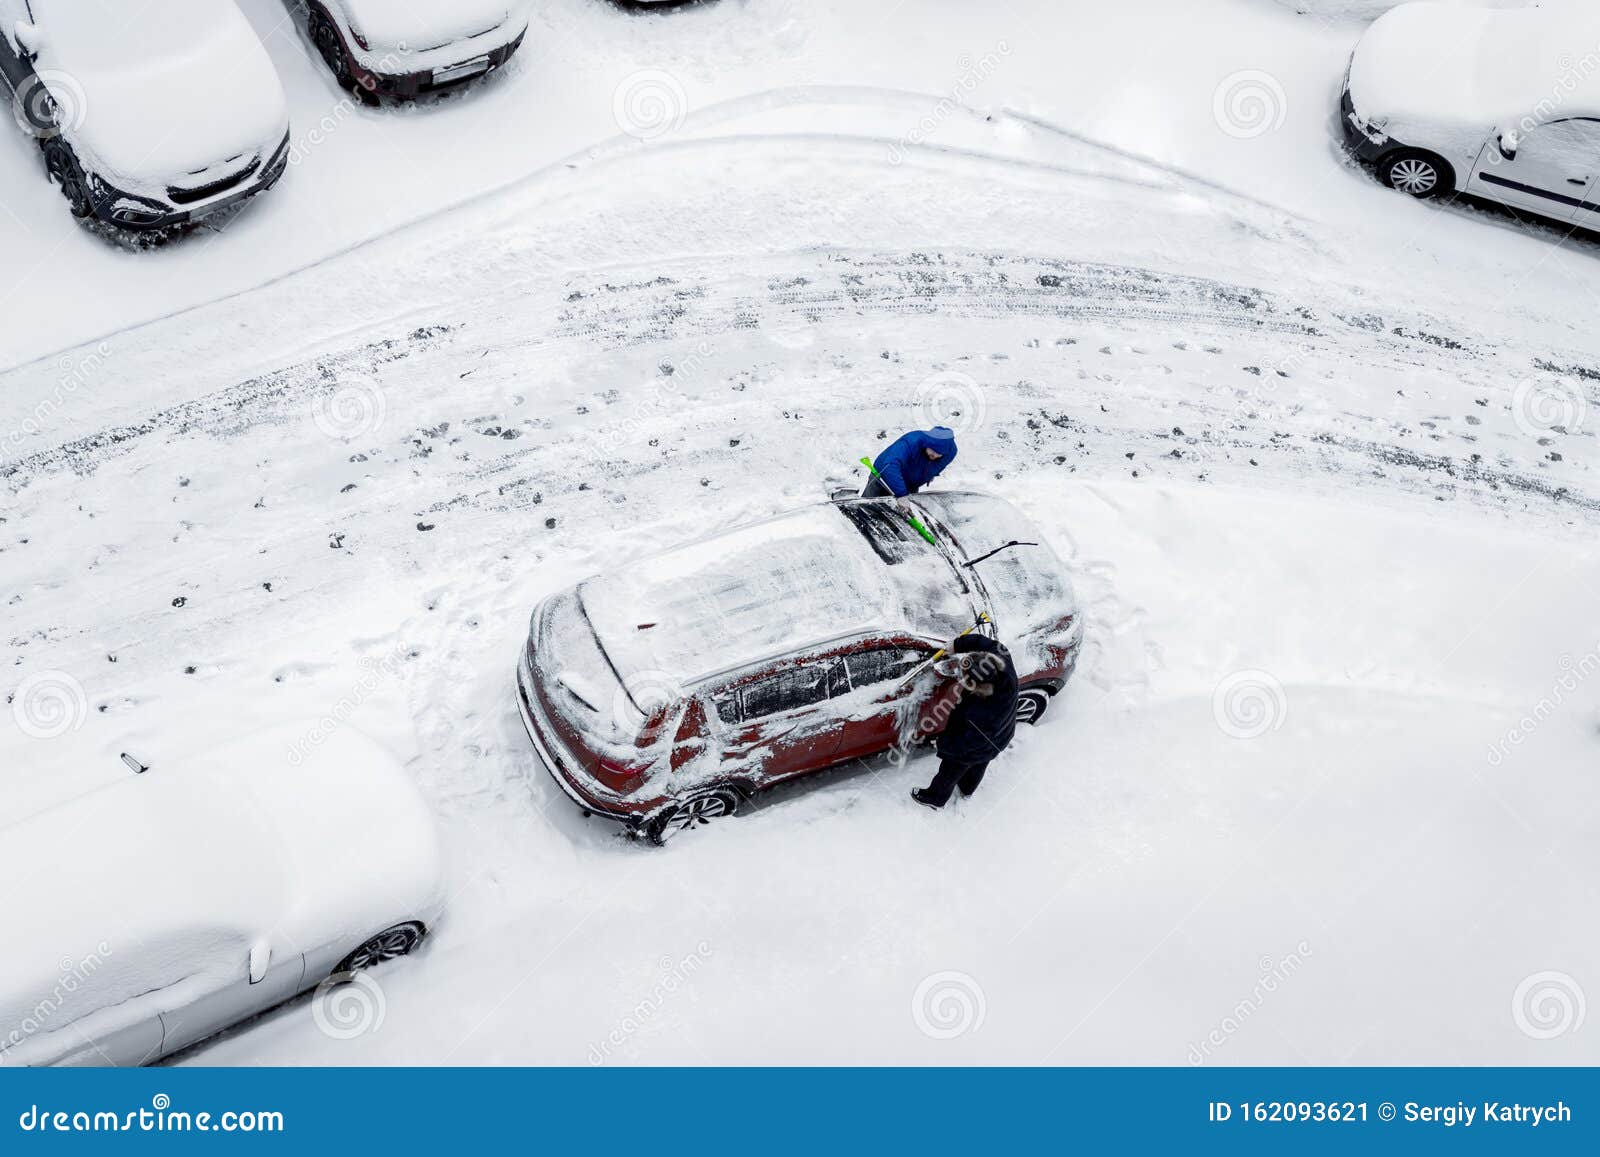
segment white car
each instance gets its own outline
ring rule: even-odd
[[[307,34],[341,85],[367,95],[410,98],[484,76],[505,64],[523,41],[529,22],[524,0],[287,0],[305,11]]]
[[[204,217],[268,190],[285,174],[289,155],[289,120],[284,90],[259,38],[232,0],[166,0],[133,6],[108,0],[0,0],[0,67],[19,125],[39,141],[49,178],[58,183],[76,218],[94,217],[129,230],[158,230]]]
[[[1404,4],[1379,17],[1354,49],[1342,97],[1342,125],[1347,143],[1359,158],[1374,165],[1383,183],[1419,198],[1466,193],[1563,222],[1600,229],[1600,6],[1589,0],[1553,0],[1537,7],[1496,9],[1467,4],[1424,2]]]
[[[0,952],[0,1065],[135,1065],[155,1061],[294,996],[326,979],[410,952],[433,925],[442,907],[441,855],[432,816],[400,765],[376,744],[345,726],[326,735],[305,727],[268,731],[170,768],[161,764],[0,830],[0,860],[7,864],[4,952]]]

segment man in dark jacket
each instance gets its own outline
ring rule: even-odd
[[[953,462],[958,453],[954,432],[949,427],[937,426],[927,431],[911,431],[903,435],[882,452],[873,463],[876,473],[869,479],[860,496],[865,498],[902,497],[919,492]]]
[[[1015,667],[1008,650],[995,640],[976,633],[960,636],[951,648],[965,669],[959,677],[960,698],[936,744],[941,765],[929,787],[912,790],[914,800],[935,809],[943,807],[958,786],[964,797],[974,794],[983,779],[988,765],[1010,743],[1014,733],[1018,698],[1018,681]]]

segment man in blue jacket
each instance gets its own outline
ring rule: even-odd
[[[974,794],[983,780],[988,766],[1010,743],[1014,734],[1019,692],[1017,672],[1008,650],[996,640],[974,633],[961,636],[951,645],[959,675],[960,698],[936,744],[941,766],[928,787],[911,791],[916,802],[934,809],[943,808],[958,787],[964,797]]]
[[[874,463],[875,474],[869,479],[860,497],[871,498],[916,494],[954,461],[958,451],[953,430],[944,426],[938,426],[926,431],[911,431],[901,436],[879,455]]]

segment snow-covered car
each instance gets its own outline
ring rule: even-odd
[[[1343,90],[1340,120],[1348,147],[1389,186],[1420,198],[1466,193],[1560,221],[1600,229],[1600,69],[1582,67],[1600,44],[1600,8],[1588,1],[1556,0],[1538,7],[1501,9],[1431,1],[1402,4],[1377,19],[1353,51]]]
[[[138,1065],[169,1055],[324,981],[412,951],[442,909],[441,856],[432,816],[400,765],[375,743],[345,726],[323,736],[317,726],[260,733],[170,767],[159,764],[0,830],[0,859],[7,865],[6,944],[0,955],[0,1065]]]
[[[409,98],[481,77],[503,66],[522,44],[529,22],[524,0],[287,0],[305,11],[307,34],[341,85],[369,95]]]
[[[266,191],[284,175],[289,159],[289,120],[284,90],[262,44],[233,0],[165,0],[135,7],[106,0],[0,0],[0,70],[10,91],[17,122],[39,140],[49,177],[58,183],[76,218],[94,217],[130,231],[162,229],[202,218]]]
[[[523,721],[539,757],[562,790],[585,811],[624,821],[653,841],[730,813],[754,793],[828,767],[897,749],[939,733],[953,705],[952,684],[929,661],[965,629],[994,630],[1014,655],[1021,689],[1018,721],[1037,723],[1076,665],[1083,629],[1070,580],[1061,562],[1027,518],[1004,499],[976,493],[938,492],[903,500],[851,499],[803,509],[659,554],[550,596],[536,606],[518,667],[517,693]],[[908,514],[920,520],[936,541],[930,543],[909,523]]]

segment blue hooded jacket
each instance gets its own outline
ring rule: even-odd
[[[916,493],[934,479],[956,459],[957,449],[954,432],[949,427],[937,426],[927,431],[912,431],[903,435],[882,452],[873,463],[876,471],[897,498]],[[930,461],[922,451],[930,447],[942,455],[939,461]]]

